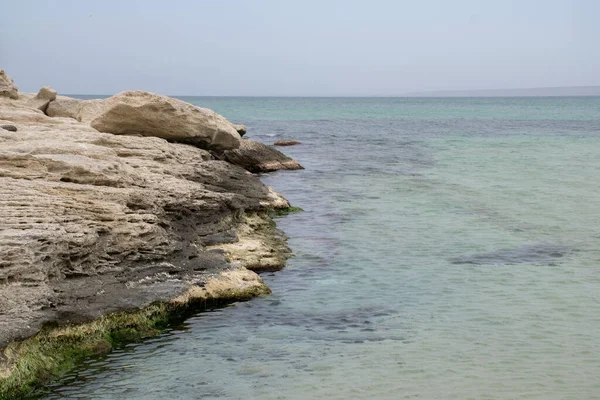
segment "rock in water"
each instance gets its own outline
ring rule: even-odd
[[[5,71],[0,69],[0,97],[7,97],[13,99],[18,99],[19,95],[18,94],[18,89],[14,83],[13,79],[7,75]]]
[[[240,136],[230,122],[220,115],[211,110],[198,107],[180,100],[165,96],[142,91],[135,90],[120,93],[107,99],[90,101],[85,103],[79,112],[77,119],[83,122],[89,122],[91,126],[101,132],[158,137],[169,140],[193,144],[203,148],[221,150],[236,149],[240,143]]]
[[[56,99],[58,93],[54,89],[48,86],[43,86],[39,91],[37,95],[32,99],[28,101],[27,106],[37,109],[45,113],[50,102]]]
[[[273,147],[252,140],[242,139],[239,149],[230,150],[219,153],[215,152],[216,156],[231,163],[239,166],[251,172],[267,172],[279,170],[295,170],[304,168],[298,162],[288,157]]]
[[[276,146],[292,146],[296,145],[301,144],[301,142],[293,140],[278,140],[280,141],[275,141],[274,144]]]

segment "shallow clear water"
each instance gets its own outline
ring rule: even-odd
[[[185,98],[249,126],[248,137],[268,143],[280,138],[300,140],[302,145],[283,149],[306,167],[304,171],[274,173],[262,179],[306,211],[278,219],[296,255],[285,270],[263,276],[275,294],[199,315],[162,337],[92,360],[53,387],[46,398],[133,399],[304,399],[308,398],[355,399],[447,398],[452,399],[599,399],[600,393],[600,98],[456,99],[333,99]]]

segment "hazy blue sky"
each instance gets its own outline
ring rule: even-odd
[[[60,1],[6,0],[2,5],[3,17],[0,26],[0,68],[6,69],[23,91],[35,91],[46,83],[63,93],[111,94],[126,89],[141,89],[173,95],[397,95],[410,91],[590,85],[600,85],[600,0],[446,0],[368,0],[310,1],[256,0],[170,1],[140,0]]]

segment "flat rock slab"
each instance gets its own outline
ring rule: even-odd
[[[218,157],[231,163],[239,166],[253,173],[262,172],[268,172],[280,170],[292,170],[305,169],[297,161],[287,156],[273,147],[252,140],[242,139],[238,149],[224,151],[215,153]]]

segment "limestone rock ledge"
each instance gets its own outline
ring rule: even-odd
[[[305,169],[297,161],[287,156],[275,148],[253,140],[246,139],[242,139],[238,148],[222,151],[215,150],[211,153],[218,158],[239,166],[253,173],[270,172],[280,170],[296,170]]]
[[[0,350],[0,400],[8,385],[35,383],[36,375],[19,369],[21,357],[39,346],[58,356],[46,355],[37,373],[55,374],[62,364],[48,335],[60,335],[61,329],[74,334],[101,332],[113,321],[112,334],[127,326],[131,309],[146,325],[154,327],[198,302],[233,301],[268,293],[268,289],[256,274],[245,267],[259,271],[282,268],[290,253],[284,235],[275,228],[268,211],[289,208],[289,203],[251,173],[200,148],[151,136],[118,135],[100,132],[88,123],[69,117],[49,117],[42,110],[65,114],[52,104],[61,101],[64,108],[79,106],[79,102],[63,98],[45,87],[37,96],[22,93],[0,97],[0,125],[13,125],[17,131],[0,129]],[[94,344],[82,353],[94,353],[101,344]],[[115,109],[114,102],[102,109],[105,115]],[[58,328],[46,329],[49,324]]]

